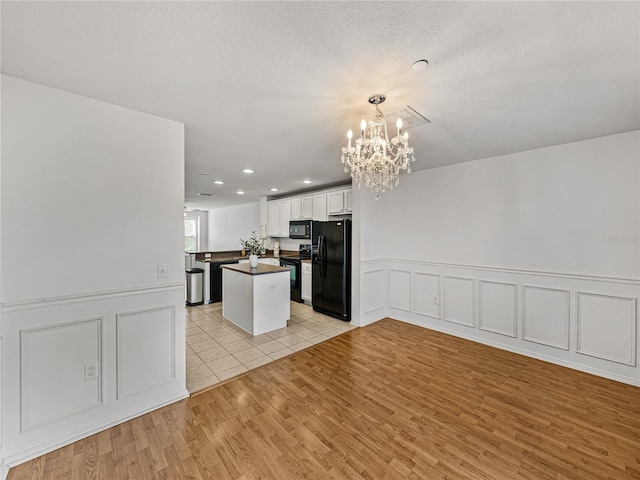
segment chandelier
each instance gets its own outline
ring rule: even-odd
[[[355,140],[355,148],[352,144],[353,133],[350,128],[347,134],[348,140],[347,146],[342,148],[341,163],[345,165],[344,172],[351,172],[351,176],[360,189],[363,184],[375,194],[376,200],[383,193],[399,185],[399,176],[401,169],[411,173],[411,162],[415,161],[413,148],[408,146],[408,132],[402,132],[402,119],[398,118],[396,125],[398,134],[389,140],[385,118],[378,105],[385,101],[386,96],[382,94],[374,94],[368,100],[375,108],[376,116],[367,123],[363,118],[361,125],[361,136]]]

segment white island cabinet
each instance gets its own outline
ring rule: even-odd
[[[290,316],[290,274],[287,268],[259,263],[256,268],[251,268],[249,264],[235,264],[223,265],[223,317],[252,335],[260,335],[278,329],[286,327]]]

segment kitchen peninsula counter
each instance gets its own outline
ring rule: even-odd
[[[251,268],[249,264],[230,264],[222,266],[223,272],[223,292],[222,296],[223,308],[223,317],[254,336],[285,327],[290,317],[290,274],[287,268],[263,264],[258,264],[256,268]]]

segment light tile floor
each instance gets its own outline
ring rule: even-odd
[[[222,317],[222,304],[218,303],[206,305],[187,307],[186,312],[187,389],[192,393],[223,381],[237,375],[318,343],[354,328],[351,324],[313,311],[312,307],[291,301],[291,317],[287,327],[257,336],[252,336]]]

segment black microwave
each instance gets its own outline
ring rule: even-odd
[[[295,220],[289,222],[289,238],[294,239],[311,239],[311,234],[312,220]]]

